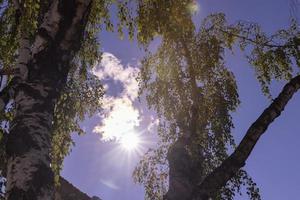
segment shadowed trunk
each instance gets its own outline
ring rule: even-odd
[[[194,189],[193,176],[194,176],[191,161],[192,163],[192,159],[188,152],[186,147],[186,143],[182,137],[175,142],[169,150],[167,158],[169,165],[169,189],[167,193],[164,197],[164,200],[190,200],[192,193]]]
[[[199,151],[199,159],[194,159],[189,152],[188,148],[191,143],[191,140],[181,137],[171,146],[168,152],[167,158],[169,166],[169,188],[167,194],[162,198],[165,200],[191,200],[196,189],[198,182],[203,179],[203,157]]]
[[[91,0],[54,0],[45,14],[36,36],[33,42],[30,46],[30,53],[26,51],[19,50],[19,60],[23,60],[17,66],[19,74],[14,77],[15,81],[12,87],[16,108],[16,113],[11,125],[7,143],[7,155],[8,159],[7,170],[7,189],[6,200],[54,200],[54,189],[53,175],[50,165],[50,154],[54,107],[57,99],[66,83],[67,77],[70,67],[70,63],[76,53],[79,49],[83,34],[90,10]]]
[[[21,199],[27,200],[42,199],[52,199],[53,187],[53,178],[52,171],[50,167],[50,162],[49,153],[51,146],[51,131],[55,99],[56,93],[52,85],[40,82],[34,83],[25,83],[19,84],[15,92],[16,94],[15,100],[16,106],[16,115],[11,125],[10,132],[8,136],[7,150],[8,158],[8,166],[7,177],[8,181],[7,188],[7,198],[16,200]]]

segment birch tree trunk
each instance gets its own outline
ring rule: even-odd
[[[92,0],[53,0],[43,18],[43,21],[38,29],[37,35],[27,51],[19,50],[19,57],[22,58],[22,69],[18,70],[20,74],[14,77],[13,93],[16,107],[16,115],[11,125],[7,145],[8,164],[7,169],[7,200],[54,200],[54,189],[53,174],[50,167],[50,163],[51,131],[52,133],[54,107],[57,99],[66,82],[71,60],[80,47],[80,43],[83,37],[83,33],[88,17]]]
[[[262,113],[254,123],[250,126],[242,140],[238,146],[232,154],[217,168],[210,174],[198,185],[193,199],[198,200],[204,200],[213,199],[218,191],[237,173],[240,168],[244,167],[245,164],[253,149],[260,138],[265,132],[269,126],[276,118],[280,116],[285,107],[291,99],[296,92],[300,89],[300,74],[292,79],[284,86],[282,90],[278,96]]]
[[[8,181],[7,190],[7,199],[27,199],[46,199],[44,200],[52,199],[53,187],[53,177],[50,165],[49,151],[51,147],[51,130],[55,97],[55,90],[52,89],[51,85],[37,81],[38,82],[29,82],[20,84],[16,92],[16,97],[15,99],[17,112],[11,126],[7,144],[8,162],[8,170],[7,177]]]
[[[189,154],[187,150],[187,145],[182,137],[175,142],[169,150],[167,158],[169,165],[169,188],[167,193],[164,197],[164,200],[189,200],[192,198],[192,194],[194,190],[195,183],[193,181],[195,175],[192,166],[192,158]]]

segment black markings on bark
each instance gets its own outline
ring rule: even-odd
[[[48,10],[50,6],[53,1],[40,1],[40,8],[38,17],[37,22],[38,20],[38,27],[40,27],[40,26],[43,22],[43,20],[47,11]]]
[[[7,148],[6,147],[7,155],[10,157],[21,156],[25,154],[31,150],[32,148],[40,150],[40,147],[39,147],[31,136],[27,134],[30,130],[29,128],[24,125],[20,124],[18,126],[11,129],[11,134],[8,135]],[[15,122],[18,123],[18,121]]]
[[[25,191],[15,187],[9,192],[9,199],[16,200],[37,200],[37,198],[34,193],[30,192],[25,192]]]
[[[51,191],[52,190],[53,191],[54,190],[52,187],[54,183],[52,178],[50,177],[53,177],[53,173],[51,169],[43,164],[39,164],[41,165],[34,166],[38,169],[33,175],[33,177],[31,181],[27,183],[29,187],[30,188],[26,191],[25,191],[16,187],[9,191],[8,192],[9,199],[16,200],[38,200],[38,197],[44,195],[41,193],[43,193],[42,189],[47,188]],[[54,192],[53,195],[54,197]]]
[[[61,42],[64,38],[66,32],[71,25],[77,9],[76,10],[77,4],[76,6],[75,0],[69,0],[67,1],[60,1],[58,6],[58,10],[62,17],[62,19],[60,22],[59,27],[60,27],[56,37],[55,40],[57,43]]]
[[[15,183],[10,183],[11,188],[8,198],[10,200],[41,200],[40,194],[44,191],[49,192],[54,191],[53,185],[53,174],[50,168],[49,148],[51,143],[51,135],[52,121],[54,110],[54,105],[62,90],[66,83],[71,61],[80,47],[80,45],[90,8],[87,9],[79,2],[75,0],[64,0],[59,1],[58,10],[61,16],[59,23],[58,31],[50,41],[50,36],[45,29],[40,29],[38,34],[49,42],[44,49],[33,55],[32,59],[27,63],[28,73],[28,79],[22,84],[18,83],[15,91],[17,109],[16,116],[13,122],[8,140],[8,147],[7,151],[11,166],[10,172],[17,170],[26,170],[24,169],[15,169],[14,162],[18,156],[21,160],[28,155],[36,150],[41,154],[46,154],[45,160],[41,161],[38,157],[29,162],[33,165],[40,162],[39,166],[32,166],[39,170],[32,174],[33,177],[26,177],[30,187],[28,191],[24,191],[17,187]],[[78,9],[86,9],[79,22],[72,24]],[[65,38],[67,32],[71,27],[74,32],[69,38]],[[70,42],[66,50],[62,49],[63,40]],[[18,181],[20,179],[14,174],[9,174]],[[54,199],[53,196],[48,198]]]
[[[43,188],[47,188],[50,190],[48,191],[54,191],[53,184],[54,186],[53,172],[50,167],[51,166],[46,166],[45,164],[41,163],[40,165],[36,166],[38,170],[33,174],[33,177],[31,181],[32,187],[38,196],[41,192],[40,189]],[[53,192],[53,196],[54,196],[54,192]]]
[[[45,39],[49,42],[53,41],[53,38],[50,36],[45,28],[41,27],[38,31],[38,33],[37,34],[41,36],[41,37]]]

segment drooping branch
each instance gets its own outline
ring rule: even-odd
[[[26,66],[30,58],[30,45],[29,40],[27,34],[21,33],[19,41],[18,57],[16,62],[16,66],[12,67],[14,68],[8,68],[6,65],[4,68],[0,69],[0,76],[12,76],[14,77],[10,84],[5,87],[1,92],[0,90],[0,115],[1,115],[10,99],[14,98],[13,97],[14,87],[12,83],[15,83],[26,79],[28,70]],[[13,0],[12,2],[14,6],[15,10],[15,26],[12,31],[14,32],[18,32],[17,27],[18,27],[20,22],[20,18],[23,12],[23,9],[19,0]],[[16,79],[20,79],[21,80],[16,80]],[[16,35],[13,34],[15,37],[17,34]],[[22,29],[21,32],[23,32]]]
[[[252,44],[257,45],[261,45],[265,47],[272,48],[297,48],[297,45],[293,44],[288,44],[290,43],[279,45],[281,44],[273,44],[269,42],[271,41],[266,41],[262,43],[260,43],[256,40],[239,34],[236,34],[232,32],[218,28],[218,30],[224,34],[228,35],[229,36],[237,38],[241,40],[246,41]]]
[[[236,28],[236,27],[233,28],[229,26],[227,27],[218,26],[214,24],[215,25],[212,25],[206,29],[207,32],[214,31],[212,32],[217,31],[227,36],[229,36],[239,40],[244,41],[250,44],[258,46],[256,45],[258,45],[269,48],[279,48],[284,49],[289,48],[293,48],[298,49],[296,48],[300,45],[296,43],[287,42],[283,44],[277,44],[273,42],[273,39],[277,36],[275,35],[274,35],[268,38],[267,37],[265,41],[259,41],[261,38],[262,37],[258,34],[260,33],[255,33],[254,37],[250,37],[241,33],[243,32],[242,30],[238,30],[238,32],[232,31],[237,29]],[[251,25],[255,25],[257,24],[253,24]]]
[[[217,168],[209,175],[205,178],[203,182],[199,185],[197,191],[195,192],[195,196],[197,200],[207,200],[214,197],[218,190],[220,190],[238,171],[238,170],[244,166],[246,161],[253,149],[259,139],[267,129],[272,122],[278,117],[284,109],[287,104],[294,94],[299,90],[300,86],[300,75],[298,75],[285,85],[278,97],[273,101],[269,107],[265,109],[258,119],[251,125],[246,134],[234,152]]]

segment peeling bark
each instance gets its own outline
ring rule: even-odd
[[[70,67],[70,62],[75,54],[79,49],[88,15],[89,15],[91,0],[54,0],[49,7],[32,45],[28,45],[28,41],[25,37],[21,42],[18,66],[21,76],[14,76],[17,80],[13,86],[13,95],[16,106],[16,115],[12,123],[8,137],[7,146],[8,163],[7,166],[7,200],[54,200],[54,190],[53,175],[50,165],[51,132],[52,133],[54,107],[57,99],[66,83],[67,77]],[[4,99],[0,103],[5,104]]]
[[[278,117],[284,109],[287,104],[294,94],[299,90],[300,86],[300,75],[298,75],[285,85],[281,92],[276,99],[272,102],[268,108],[266,108],[256,121],[251,125],[246,134],[234,152],[217,168],[209,175],[204,179],[204,181],[200,184],[195,192],[193,199],[198,200],[203,200],[214,199],[217,192],[219,190],[238,172],[238,170],[244,166],[246,161],[256,144],[259,139],[267,129],[272,122]]]

